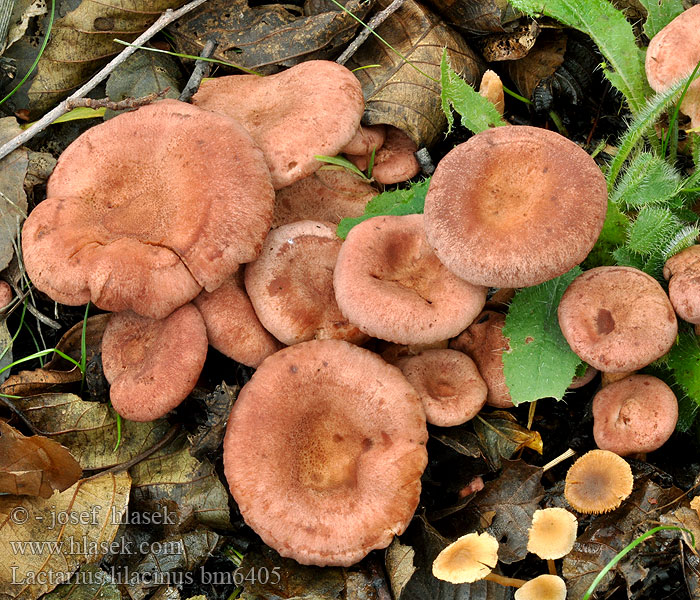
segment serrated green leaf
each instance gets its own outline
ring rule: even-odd
[[[475,134],[493,127],[507,125],[493,104],[477,92],[450,67],[447,57],[447,50],[444,49],[441,64],[441,94],[442,108],[448,122],[448,134],[452,129],[454,118],[452,112],[453,108],[460,116],[461,124]]]
[[[611,196],[613,202],[624,209],[637,209],[649,205],[666,203],[676,194],[681,184],[681,176],[674,168],[665,161],[647,152],[642,152],[631,161],[615,188]]]
[[[682,225],[671,211],[664,207],[649,206],[643,208],[629,228],[628,239],[626,246],[630,251],[644,256],[648,256],[663,249],[672,237],[681,229]]]
[[[677,340],[663,362],[671,371],[674,379],[685,395],[685,397],[680,399],[678,429],[685,431],[690,427],[700,404],[700,344],[696,335],[689,327],[681,331]]]
[[[605,0],[510,0],[514,7],[531,15],[543,14],[556,19],[568,26],[579,30],[591,37],[609,64],[609,68],[604,68],[604,73],[610,81],[625,97],[631,110],[635,114],[639,113],[651,91],[647,82],[644,67],[644,53],[638,48],[632,27],[621,12]]]
[[[614,250],[613,255],[616,264],[620,266],[624,266],[636,268],[643,271],[645,262],[643,258],[638,255],[633,253],[623,246]]]
[[[430,179],[413,184],[410,188],[390,191],[381,193],[368,202],[365,208],[365,212],[362,216],[354,218],[345,218],[340,221],[336,233],[341,239],[345,239],[352,227],[369,218],[384,215],[403,215],[423,213],[426,194],[428,190]]]
[[[656,34],[675,18],[683,12],[683,5],[681,0],[639,0],[647,11],[647,18],[643,26],[644,32],[649,39],[653,38]]]
[[[665,242],[663,246],[654,252],[650,256],[641,268],[646,273],[660,281],[663,281],[663,266],[668,259],[682,250],[696,243],[700,230],[696,225],[685,225],[679,224],[679,228],[673,231]]]
[[[629,218],[624,214],[620,210],[616,204],[608,200],[608,207],[604,224],[598,239],[595,245],[584,262],[585,267],[588,269],[600,266],[607,266],[617,264],[614,255],[615,250],[624,244],[627,239],[627,232],[629,225]]]
[[[560,329],[557,316],[557,309],[564,291],[582,271],[578,266],[567,273],[537,286],[523,289],[517,292],[510,306],[503,332],[504,336],[509,339],[510,350],[503,353],[504,375],[514,404],[552,397],[561,400],[572,381],[581,359],[572,352]]]

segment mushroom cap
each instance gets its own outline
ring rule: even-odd
[[[471,357],[477,365],[478,370],[488,387],[487,404],[494,407],[505,408],[514,406],[506,383],[503,369],[502,354],[509,349],[508,341],[503,335],[502,330],[505,324],[505,315],[492,311],[483,311],[466,330],[450,342],[450,348],[463,352]]]
[[[593,403],[594,437],[599,448],[610,451],[622,456],[640,452],[650,452],[656,450],[668,440],[674,431],[678,418],[678,405],[676,397],[671,388],[658,378],[647,375],[632,375],[606,386],[595,395]]]
[[[422,214],[401,216],[381,216],[368,219],[352,228],[341,248],[335,270],[334,281],[336,299],[342,313],[368,335],[401,344],[429,343],[446,339],[458,334],[470,323],[483,307],[486,296],[486,289],[461,280],[448,271],[431,250],[425,238]]]
[[[282,72],[264,77],[252,75],[234,75],[204,81],[192,100],[195,105],[230,116],[240,121],[263,151],[268,162],[274,188],[280,189],[313,173],[323,164],[313,157],[319,155],[335,156],[351,141],[357,132],[364,109],[364,99],[360,83],[350,70],[331,61],[313,60],[300,63]]]
[[[379,192],[368,182],[345,168],[333,168],[322,168],[311,175],[277,191],[272,226],[277,227],[290,223],[305,220],[323,221],[338,224],[342,218],[362,216],[365,206]]]
[[[480,95],[490,101],[502,117],[504,113],[505,103],[505,97],[503,88],[503,84],[499,76],[493,71],[488,69],[483,74],[478,91]]]
[[[459,425],[473,418],[485,404],[488,390],[487,385],[481,377],[474,362],[465,353],[448,349],[435,349],[422,352],[415,356],[399,359],[396,364],[416,390],[423,404],[428,422],[441,427],[449,427]]]
[[[60,303],[77,306],[90,301],[102,309],[118,312],[129,310],[154,318],[163,318],[196,296],[202,288],[214,290],[243,263],[256,259],[271,222],[274,195],[264,158],[245,130],[235,120],[173,100],[163,100],[104,122],[83,133],[62,154],[48,183],[47,198],[32,211],[23,227],[22,243],[25,266],[35,286]]]
[[[647,50],[645,65],[648,80],[652,88],[659,93],[667,90],[673,83],[691,74],[700,59],[700,7],[696,5],[680,14],[653,37]],[[690,86],[681,106],[681,110],[693,118],[693,127],[698,126],[700,117],[700,80],[696,79]]]
[[[372,172],[372,177],[379,183],[387,185],[406,181],[417,175],[420,171],[420,166],[415,156],[417,145],[408,135],[398,128],[386,125],[386,138],[383,145],[375,154]],[[363,172],[368,168],[371,158],[371,152],[363,155],[354,155],[348,152],[348,159]]]
[[[371,352],[337,339],[301,343],[284,349],[266,359],[242,389],[232,411],[224,442],[224,469],[232,493],[246,522],[276,551],[303,564],[350,566],[374,549],[387,547],[394,535],[403,533],[418,503],[421,488],[420,477],[427,463],[426,443],[428,438],[422,406],[414,390],[399,370]]]
[[[151,421],[161,417],[180,404],[194,388],[205,362],[208,345],[205,324],[198,310],[192,304],[186,304],[164,319],[155,320],[127,312],[113,314],[105,329],[102,341],[102,358],[104,374],[110,384],[110,399],[115,410],[124,418],[134,421]]]
[[[256,367],[268,356],[282,348],[282,344],[269,333],[260,322],[245,290],[243,278],[243,269],[241,268],[213,292],[202,291],[193,301],[203,318],[206,328],[209,344],[217,350],[232,359],[249,367]]]
[[[0,309],[6,307],[12,300],[14,296],[12,289],[8,283],[4,281],[0,280]]]
[[[577,512],[598,514],[612,511],[619,507],[624,499],[628,497],[632,492],[634,480],[630,466],[625,460],[615,453],[605,450],[592,450],[582,456],[572,465],[567,473],[564,492],[566,500]]]
[[[664,276],[669,282],[668,290],[671,303],[678,316],[689,323],[700,324],[700,245],[694,245],[671,257],[664,266]]]
[[[577,536],[578,521],[572,513],[562,508],[547,508],[534,512],[531,526],[528,532],[528,551],[535,554],[543,559],[550,560],[559,559],[571,552]]]
[[[564,293],[558,308],[558,319],[563,334],[572,350],[582,359],[598,370],[612,373],[636,370],[648,365],[668,352],[675,341],[677,333],[677,320],[672,306],[663,289],[657,281],[642,271],[629,267],[606,266],[592,269],[583,273],[572,282]]]
[[[368,337],[342,315],[335,299],[333,284],[333,273],[342,242],[336,235],[334,224],[311,221],[301,221],[274,229],[267,236],[260,257],[245,268],[245,286],[255,311],[264,327],[287,346],[312,339],[344,339],[353,343],[363,343]]]
[[[482,533],[470,533],[461,537],[441,551],[433,562],[432,573],[437,578],[454,584],[471,583],[485,578],[496,566],[498,559],[498,540],[487,532]]]
[[[589,383],[598,375],[599,371],[587,364],[585,373],[581,376],[577,376],[573,378],[572,382],[567,389],[571,390],[578,389],[585,386]]]
[[[425,222],[427,238],[442,262],[456,275],[475,284],[496,287],[522,287],[533,286],[563,274],[585,259],[600,234],[607,210],[607,190],[604,176],[592,158],[573,142],[552,131],[526,126],[508,126],[486,130],[454,148],[439,162],[431,181],[425,203]]]
[[[544,574],[528,581],[518,589],[515,592],[514,596],[515,600],[566,600],[567,592],[566,584],[563,579],[556,575]]]
[[[373,149],[375,152],[381,148],[386,138],[386,125],[381,125],[364,126],[360,126],[351,141],[342,149],[342,153],[352,155],[371,155]]]

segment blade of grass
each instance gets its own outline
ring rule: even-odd
[[[115,446],[112,452],[116,452],[120,445],[122,440],[122,420],[121,416],[118,414],[116,415],[117,433],[117,441]]]
[[[31,354],[15,361],[0,369],[0,374],[18,365],[53,353],[57,354],[77,367],[83,372],[80,363],[56,348],[52,348]]]
[[[315,155],[314,158],[319,161],[344,168],[361,177],[366,180],[369,178],[357,167],[353,163],[343,157],[335,156],[336,157],[321,155]]]

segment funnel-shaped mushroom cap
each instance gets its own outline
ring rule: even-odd
[[[561,558],[571,552],[577,536],[578,521],[572,513],[562,508],[548,508],[534,511],[531,527],[528,532],[528,550],[543,559],[552,560]]]
[[[564,492],[566,499],[573,508],[579,512],[599,514],[611,511],[619,507],[624,499],[631,494],[634,482],[630,466],[624,459],[612,452],[604,450],[592,450],[581,457],[573,464],[567,473]]]
[[[692,73],[695,67],[700,60],[700,6],[696,5],[682,13],[654,36],[649,45],[646,56],[646,69],[647,77],[652,88],[659,93],[668,89],[674,83]],[[700,80],[696,79],[689,87],[681,106],[681,110],[691,118],[693,128],[700,126]]]
[[[678,418],[678,406],[676,397],[671,388],[658,378],[646,375],[632,375],[605,387],[595,395],[593,406],[594,426],[593,430],[595,441],[599,448],[611,451],[622,456],[640,452],[650,452],[659,448],[668,440],[675,429]]]
[[[245,285],[255,311],[264,327],[285,344],[289,345],[313,339],[344,339],[353,343],[363,343],[368,337],[341,314],[335,299],[333,283],[333,273],[342,243],[335,233],[335,225],[313,221],[301,221],[273,229],[266,238],[260,257],[245,268]]]
[[[334,169],[321,168],[313,174],[280,190],[276,194],[273,222],[272,226],[277,227],[290,223],[305,220],[323,221],[338,224],[342,218],[358,217],[363,214],[366,204],[379,193],[366,180],[344,168]]]
[[[252,75],[235,75],[204,81],[192,100],[195,105],[233,117],[242,123],[263,151],[267,160],[275,189],[280,189],[311,174],[323,164],[313,157],[319,155],[335,156],[352,140],[358,129],[364,108],[364,100],[360,83],[350,70],[331,61],[314,60],[301,63],[285,71],[264,77]]]
[[[509,349],[508,341],[503,335],[502,330],[505,324],[505,315],[491,311],[483,311],[466,330],[455,339],[450,342],[450,348],[461,351],[468,355],[474,360],[481,375],[488,387],[487,404],[501,408],[506,408],[514,406],[505,380],[502,358],[503,352]]]
[[[473,285],[456,277],[445,268],[432,251],[426,241],[423,229],[423,215],[416,214],[404,216],[382,216],[369,219],[352,228],[339,253],[334,278],[335,294],[341,312],[367,334],[385,340],[403,344],[429,343],[446,339],[458,334],[470,323],[483,307],[486,296],[486,288]]]
[[[428,422],[441,427],[449,427],[459,425],[473,418],[485,404],[488,389],[486,384],[480,375],[474,362],[465,354],[455,350],[443,349],[425,350],[416,356],[399,359],[396,364],[416,390],[423,404]]]
[[[235,120],[173,100],[164,100],[118,116],[83,133],[63,152],[47,185],[48,198],[31,212],[23,228],[23,252],[26,269],[36,287],[58,302],[76,306],[91,301],[102,309],[119,312],[129,310],[154,318],[164,317],[196,296],[202,288],[213,291],[240,265],[256,258],[271,222],[274,195],[264,158],[245,130]]]
[[[695,324],[700,324],[700,245],[694,245],[671,257],[664,266],[664,276],[669,282],[668,290],[670,300],[678,316],[688,322]]]
[[[349,566],[374,549],[387,547],[395,534],[403,533],[413,514],[420,495],[420,477],[427,463],[425,418],[419,398],[401,372],[373,353],[340,340],[309,341],[286,348],[266,359],[241,391],[230,416],[224,443],[225,475],[245,521],[275,550],[304,564]]]
[[[124,418],[134,421],[151,421],[161,417],[180,404],[194,388],[205,362],[208,344],[204,322],[198,310],[191,304],[186,304],[164,319],[154,320],[131,313],[119,313],[112,315],[103,335],[102,344],[102,358],[104,374],[110,385],[110,399],[115,410]]]
[[[585,272],[574,280],[564,293],[558,309],[558,317],[562,332],[572,350],[585,361],[600,371],[613,373],[633,371],[648,365],[668,352],[673,344],[677,334],[677,321],[672,305],[659,283],[644,272],[630,267],[598,267]]]
[[[516,590],[514,596],[515,600],[565,600],[567,595],[566,585],[563,579],[555,575],[545,574],[537,577],[525,583],[523,586]]]
[[[488,533],[470,533],[460,538],[442,550],[433,563],[432,571],[435,578],[455,584],[470,583],[483,579],[495,568],[498,560],[498,540]]]
[[[536,285],[565,273],[584,259],[595,243],[602,228],[607,210],[607,190],[604,176],[591,157],[574,143],[555,132],[527,126],[499,127],[482,132],[454,148],[439,163],[432,178],[425,202],[425,221],[427,237],[439,258],[456,275],[475,284],[497,287],[523,287]]]
[[[256,367],[268,356],[282,348],[282,344],[269,333],[260,322],[245,290],[242,267],[213,292],[202,292],[193,301],[203,317],[206,327],[209,344],[217,350],[232,359],[247,366]]]

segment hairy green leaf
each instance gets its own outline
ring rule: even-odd
[[[605,0],[510,0],[514,7],[531,15],[543,14],[556,19],[568,26],[577,29],[590,36],[596,44],[610,66],[605,69],[605,75],[610,81],[625,97],[633,113],[637,114],[643,109],[646,96],[650,94],[644,68],[644,54],[637,46],[632,26],[613,5]]]
[[[557,311],[562,295],[571,282],[583,272],[578,266],[564,275],[536,286],[519,290],[511,303],[503,332],[504,336],[509,339],[510,350],[503,353],[504,374],[514,405],[549,397],[561,399],[572,381],[581,359],[573,353],[565,339],[558,324]]]
[[[507,125],[495,107],[490,101],[483,97],[455,72],[448,63],[447,50],[444,49],[441,64],[441,94],[442,108],[447,118],[448,124],[448,134],[451,130],[454,122],[453,109],[460,115],[462,125],[474,133],[478,133],[487,129],[498,126]]]
[[[639,0],[647,11],[647,18],[643,26],[644,32],[651,40],[657,33],[684,10],[681,0]]]
[[[673,231],[663,246],[649,257],[642,268],[643,271],[660,281],[663,280],[663,267],[666,261],[672,256],[695,243],[700,233],[700,229],[695,225],[685,224],[687,225],[680,224],[678,228]]]
[[[690,328],[685,328],[679,335],[676,343],[664,360],[665,365],[671,370],[674,379],[685,395],[685,397],[680,399],[678,429],[685,432],[691,426],[700,405],[700,344],[696,335]]]
[[[369,218],[384,215],[403,215],[423,213],[426,193],[431,179],[427,179],[421,182],[413,184],[410,188],[384,192],[376,196],[366,204],[364,215],[354,218],[345,218],[340,221],[336,233],[341,239],[345,239],[352,227]]]
[[[627,232],[629,224],[629,218],[624,214],[620,210],[616,204],[608,200],[608,207],[605,221],[601,232],[595,245],[584,262],[584,266],[588,269],[600,266],[611,265],[617,264],[614,256],[615,250],[623,245],[627,238]]]
[[[613,257],[616,265],[623,266],[632,267],[640,270],[644,270],[645,260],[637,254],[633,253],[625,247],[619,247],[613,251]]]
[[[677,192],[681,183],[680,174],[670,165],[665,161],[648,152],[642,152],[630,163],[615,188],[610,199],[623,209],[638,209],[647,205],[667,203]]]
[[[641,255],[648,255],[661,250],[675,233],[683,226],[668,208],[652,206],[642,209],[629,229],[627,247],[631,251]]]

